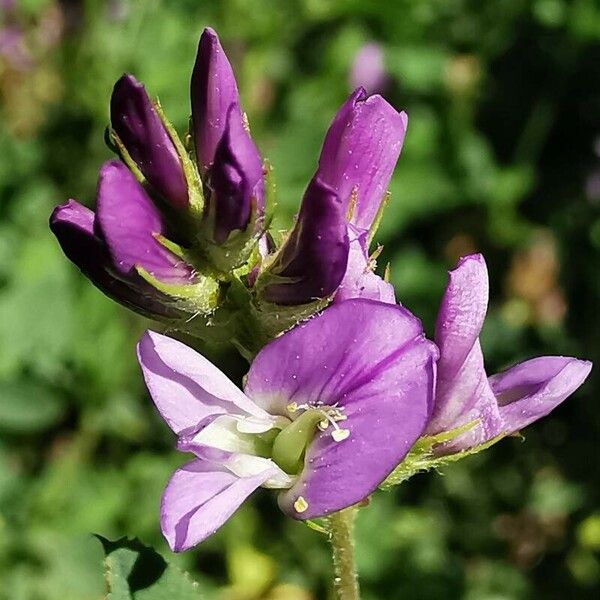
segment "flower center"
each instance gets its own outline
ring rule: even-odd
[[[329,406],[318,403],[299,405],[292,402],[287,408],[290,414],[300,413],[297,417],[278,434],[273,443],[272,454],[273,461],[287,473],[293,475],[298,474],[302,469],[305,452],[308,445],[312,440],[317,429],[324,432],[331,427],[331,437],[336,442],[341,442],[349,437],[351,431],[339,427],[338,422],[343,421],[347,418],[343,413],[343,409],[336,406]]]

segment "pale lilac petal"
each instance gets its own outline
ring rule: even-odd
[[[308,449],[304,469],[297,483],[280,497],[280,506],[295,518],[309,518],[341,509],[367,496],[402,459],[422,432],[431,411],[437,350],[424,336],[420,322],[403,308],[367,300],[349,300],[328,308],[323,314],[304,323],[267,345],[257,356],[248,374],[246,393],[271,413],[286,415],[288,403],[340,406],[348,418],[339,425],[350,432],[350,437],[337,443],[331,438],[331,429],[318,433]],[[307,511],[297,513],[293,505],[300,495],[308,502]]]
[[[359,88],[349,98],[338,111],[326,135],[319,161],[317,176],[337,193],[346,210],[349,206],[351,195],[355,189],[357,195],[352,220],[353,224],[363,229],[369,229],[386,194],[388,185],[401,150],[408,122],[407,113],[397,111],[379,95],[367,97],[363,89]]]
[[[494,395],[488,383],[482,352],[478,339],[486,313],[488,298],[488,279],[485,261],[481,255],[477,254],[461,258],[456,268],[449,273],[449,281],[441,305],[436,325],[435,341],[440,350],[440,358],[437,365],[437,384],[434,410],[426,432],[431,435],[451,430],[476,420],[477,424],[467,433],[443,447],[445,452],[452,448],[474,445],[495,436],[501,424]]]
[[[115,268],[123,274],[128,274],[137,266],[141,266],[153,276],[166,283],[182,284],[191,283],[193,276],[192,268],[168,250],[154,238],[158,234],[163,234],[164,230],[160,213],[150,198],[125,165],[118,161],[107,161],[101,168],[97,194],[97,212],[96,227],[108,246]]]
[[[174,432],[179,434],[204,422],[209,423],[212,416],[223,414],[230,414],[242,416],[250,415],[268,418],[267,414],[257,406],[218,369],[202,356],[182,343],[154,332],[147,331],[138,343],[137,354],[147,387],[161,415]]]
[[[392,304],[396,304],[394,287],[372,271],[370,267],[367,246],[368,231],[358,230],[349,224],[348,233],[350,242],[347,268],[343,279],[334,297],[334,302],[338,303],[353,298],[364,298]]]
[[[497,436],[502,428],[502,421],[494,394],[490,387],[484,366],[484,360],[479,341],[477,340],[458,371],[452,377],[441,380],[440,371],[440,361],[438,361],[438,374],[433,415],[427,425],[426,435],[434,435],[452,430],[473,422],[472,426],[467,432],[440,446],[435,450],[439,454],[448,454],[479,445]]]
[[[449,273],[449,281],[441,303],[435,330],[435,341],[440,350],[440,360],[438,364],[438,379],[449,380],[454,376],[463,364],[479,336],[487,310],[489,287],[487,270],[483,255],[475,254],[461,258],[456,268]]]
[[[592,369],[592,362],[562,356],[545,356],[523,362],[503,372],[490,377],[489,381],[492,389],[496,395],[503,424],[503,433],[510,434],[547,415],[583,384]]]
[[[271,476],[271,469],[249,477],[238,477],[220,464],[196,459],[186,464],[175,472],[164,490],[161,503],[161,529],[171,549],[176,552],[184,551],[198,544],[211,535],[232,515],[248,496]]]

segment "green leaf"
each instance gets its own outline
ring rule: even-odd
[[[107,600],[197,600],[201,597],[197,591],[198,584],[194,583],[187,575],[168,563],[153,549],[144,545],[137,539],[122,538],[113,542],[96,534],[104,549],[105,555],[105,576],[108,588]]]
[[[55,424],[62,416],[64,412],[64,403],[62,398],[52,392],[48,387],[25,381],[3,382],[0,388],[0,430],[18,433],[31,433],[43,430]]]

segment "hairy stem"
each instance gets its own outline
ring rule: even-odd
[[[335,599],[340,600],[356,600],[360,599],[358,580],[354,558],[354,544],[353,535],[354,521],[357,509],[353,506],[333,514],[328,519],[330,541],[332,548],[332,553],[334,572],[334,579]]]

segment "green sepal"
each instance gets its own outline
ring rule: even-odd
[[[250,218],[244,230],[233,230],[223,244],[216,244],[213,237],[215,226],[215,210],[209,210],[200,225],[200,229],[194,251],[201,256],[210,265],[220,273],[227,274],[234,272],[238,276],[245,275],[256,265],[260,262],[261,258],[257,250],[258,241],[270,227],[274,214],[275,207],[274,188],[272,173],[272,168],[266,160],[263,166],[263,176],[265,187],[265,206],[263,214],[259,214],[256,198],[252,198]]]
[[[372,224],[369,230],[367,237],[367,247],[369,247],[377,232],[381,223],[385,209],[386,209],[390,201],[391,197],[391,194],[388,190],[385,194],[380,204]]]
[[[142,278],[153,287],[164,294],[177,300],[183,310],[193,313],[197,312],[202,313],[211,313],[219,304],[221,295],[219,282],[210,277],[198,276],[195,282],[187,284],[171,284],[162,282],[156,278],[140,265],[136,265],[135,269]]]
[[[274,175],[274,170],[270,162],[266,158],[263,162],[263,169],[265,193],[264,204],[264,231],[268,230],[274,217],[277,205],[277,188]]]
[[[322,299],[318,299],[307,304],[292,306],[274,304],[261,300],[253,307],[256,320],[260,323],[261,329],[268,339],[272,339],[291,328],[300,322],[306,320],[316,313],[321,311],[331,302],[331,297]],[[277,276],[269,276],[274,278]],[[278,278],[281,280],[285,278]]]
[[[418,439],[404,459],[380,485],[380,489],[386,490],[407,480],[415,474],[442,467],[487,449],[506,436],[501,434],[482,444],[473,448],[457,452],[453,454],[442,456],[434,456],[434,446],[451,441],[469,431],[479,423],[479,418],[454,429],[431,436],[424,436]]]
[[[199,231],[194,245],[193,252],[198,255],[208,264],[218,272],[226,274],[243,268],[252,256],[259,239],[266,229],[268,225],[263,216],[259,218],[256,201],[253,197],[252,201],[250,218],[245,229],[232,231],[224,243],[218,244],[214,241],[213,234],[215,226],[215,217],[214,210],[209,210],[199,227]],[[248,266],[245,271],[246,274],[252,267]],[[263,223],[258,223],[260,218]]]
[[[182,167],[187,185],[188,193],[189,210],[193,217],[199,218],[202,216],[205,204],[199,174],[195,162],[191,160],[189,155],[185,147],[173,126],[167,118],[158,99],[154,100],[154,106],[161,121],[174,145],[181,162]]]
[[[141,185],[145,186],[147,183],[146,179],[140,170],[136,162],[132,158],[119,137],[112,128],[108,128],[108,139],[113,146],[117,151],[120,157]]]
[[[300,522],[302,522],[311,529],[319,533],[329,536],[330,534],[329,530],[326,524],[326,520],[320,519],[316,520],[305,520]],[[324,524],[320,524],[319,521],[323,521]]]

